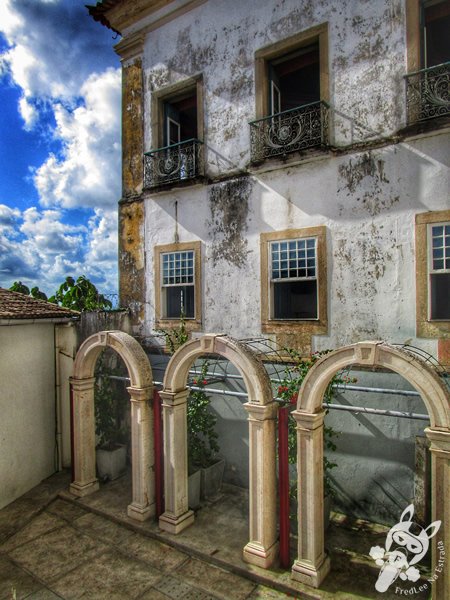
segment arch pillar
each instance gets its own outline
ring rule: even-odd
[[[175,534],[179,533],[194,522],[194,512],[188,508],[188,461],[187,438],[187,398],[189,394],[189,389],[185,389],[177,392],[159,391],[162,400],[163,416],[164,448],[164,479],[165,501],[165,512],[160,516],[159,525],[162,530]]]
[[[444,431],[426,427],[425,433],[430,442],[430,448],[432,461],[431,466],[431,473],[432,521],[441,520],[441,525],[439,531],[431,540],[432,552],[432,573],[436,578],[432,585],[432,600],[438,600],[444,598],[450,589],[450,469],[450,431]],[[446,561],[441,563],[441,558]]]
[[[324,549],[324,495],[323,472],[323,432],[325,411],[310,413],[295,410],[292,414],[296,421],[297,439],[298,498],[298,556],[292,568],[292,578],[298,581],[317,588],[330,571],[330,560]]]
[[[95,452],[95,429],[94,406],[94,388],[95,378],[91,377],[83,379],[70,378],[73,392],[73,442],[76,449],[83,449],[83,451],[78,451],[74,452],[74,480],[70,486],[70,492],[76,496],[81,497],[91,494],[99,489],[99,485],[96,475]]]
[[[131,409],[131,423],[132,487],[133,499],[127,510],[128,516],[136,520],[143,521],[155,514],[155,500],[154,479],[151,472],[154,461],[154,448],[152,442],[153,420],[153,413],[150,398],[152,391],[152,385],[146,388],[126,387],[130,395]]]
[[[276,504],[276,426],[277,406],[275,402],[263,405],[250,402],[243,404],[248,413],[249,431],[249,489],[250,521],[249,534],[250,540],[243,549],[243,557],[246,562],[265,568],[269,567],[274,561],[278,553],[278,546],[276,526],[277,521]]]

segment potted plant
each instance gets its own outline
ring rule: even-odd
[[[193,474],[196,470],[201,470],[201,495],[203,499],[209,499],[217,496],[221,488],[222,481],[225,464],[224,460],[217,457],[219,450],[218,435],[215,429],[217,419],[210,409],[210,398],[203,389],[207,384],[207,373],[209,364],[206,359],[202,364],[199,376],[192,379],[192,385],[198,389],[191,391],[187,405],[187,416],[189,471]]]
[[[123,475],[126,469],[127,445],[129,431],[125,421],[126,411],[129,403],[126,395],[106,374],[106,354],[102,353],[97,363],[94,393],[95,411],[95,428],[97,439],[96,456],[98,476],[102,480],[113,480]],[[107,370],[109,375],[117,371],[111,368]]]

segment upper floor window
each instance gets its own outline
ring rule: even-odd
[[[406,83],[407,118],[409,124],[450,114],[450,95],[449,91],[450,69],[450,37],[448,33],[450,29],[450,0],[407,0],[406,8],[407,24],[407,45],[408,73],[405,77]]]
[[[252,162],[257,163],[273,156],[285,157],[289,153],[300,151],[308,148],[322,146],[328,144],[328,42],[327,25],[323,24],[260,50],[255,53],[256,119],[250,123]]]
[[[152,143],[153,149],[145,153],[144,187],[150,188],[168,184],[180,183],[200,176],[203,172],[202,142],[203,134],[203,109],[202,102],[203,94],[201,78],[195,78],[174,85],[154,93],[152,97]]]
[[[450,222],[429,225],[428,235],[429,249],[429,311],[431,320],[446,320],[450,319]]]

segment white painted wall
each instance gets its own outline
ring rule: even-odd
[[[56,471],[55,460],[55,373],[54,324],[43,324],[0,326],[0,508],[10,503]]]

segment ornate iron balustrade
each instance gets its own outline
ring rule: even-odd
[[[324,146],[328,144],[328,115],[329,107],[327,103],[320,101],[305,105],[250,122],[251,159],[253,163],[258,163],[272,156],[284,156],[290,153],[313,147]]]
[[[406,89],[407,120],[409,124],[449,114],[450,112],[450,95],[449,91],[450,69],[450,62],[442,64],[418,71],[405,75]]]
[[[190,139],[179,143],[164,147],[144,153],[144,188],[152,188],[171,183],[179,182],[197,177],[203,173],[202,149],[203,143],[197,139]]]

